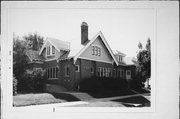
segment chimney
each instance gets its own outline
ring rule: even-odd
[[[88,42],[86,41],[90,41],[88,39],[88,24],[86,22],[82,22],[81,27],[81,43],[82,45],[86,45]]]

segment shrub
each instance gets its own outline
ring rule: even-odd
[[[124,79],[115,78],[99,77],[94,77],[96,78],[92,78],[86,79],[84,80],[79,83],[80,87],[80,91],[89,92],[101,92],[108,91],[119,90],[127,88],[127,81]]]
[[[16,95],[17,93],[17,87],[18,81],[13,73],[13,95]]]
[[[139,89],[145,86],[144,85],[143,83],[139,78],[135,77],[135,78],[129,81],[129,85],[131,89]]]
[[[46,79],[45,76],[45,72],[43,70],[39,70],[38,68],[38,70],[34,69],[35,70],[26,70],[26,71],[22,77],[19,87],[20,89],[20,91],[37,92],[43,92],[45,88],[45,83]]]

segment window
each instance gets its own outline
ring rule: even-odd
[[[46,55],[48,56],[56,54],[55,53],[55,47],[53,46],[47,46],[46,49]]]
[[[101,50],[98,46],[98,51],[97,55],[100,56],[101,56]]]
[[[75,67],[75,71],[77,72],[81,71],[79,69],[79,65],[76,65]]]
[[[116,71],[117,70],[113,69],[113,76],[116,77]]]
[[[108,72],[108,68],[106,68],[106,77],[109,77]]]
[[[124,71],[123,69],[122,72],[122,78],[125,78]]]
[[[91,67],[91,73],[94,73],[94,67]]]
[[[127,70],[127,75],[131,75],[131,71],[129,70]]]
[[[48,46],[47,48],[46,46],[46,52],[48,57],[50,54],[50,46]]]
[[[98,75],[100,78],[100,67],[98,67]]]
[[[92,55],[99,56],[101,56],[101,48],[97,46],[92,46]]]
[[[68,65],[66,66],[65,67],[65,76],[68,77],[70,73],[69,69],[69,65]]]
[[[95,46],[92,46],[92,55],[95,55]]]
[[[103,68],[103,77],[107,76],[106,75],[106,70],[107,69]]]
[[[56,47],[52,46],[52,54],[55,54],[55,48]]]
[[[58,68],[56,67],[50,67],[52,68],[47,68],[46,70],[47,78],[50,79],[58,78]]]
[[[103,76],[103,69],[104,68],[100,67],[98,69],[98,76],[101,77]]]
[[[108,76],[111,77],[111,70],[112,69],[108,68]]]

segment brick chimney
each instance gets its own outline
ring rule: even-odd
[[[88,37],[88,24],[86,22],[82,22],[81,27],[81,44],[84,45],[85,45],[89,42]]]

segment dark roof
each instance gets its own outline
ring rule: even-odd
[[[27,49],[26,54],[30,60],[31,61],[38,61],[43,62],[44,61],[44,57],[39,55],[39,51],[32,50],[28,50]]]

